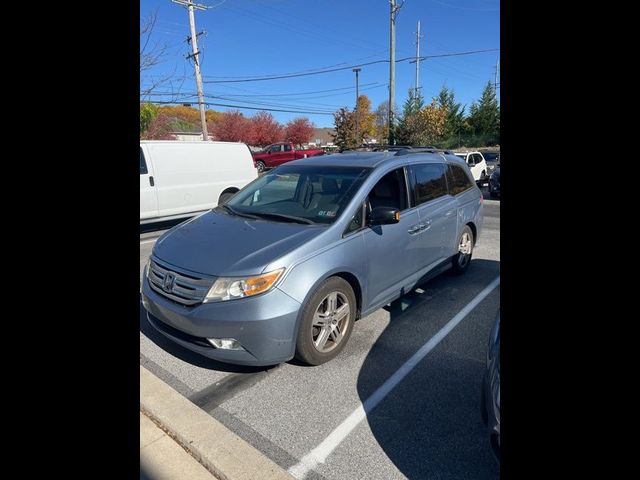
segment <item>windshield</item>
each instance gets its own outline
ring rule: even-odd
[[[284,165],[266,174],[248,185],[227,202],[225,210],[228,214],[259,218],[275,221],[306,223],[331,224],[338,218],[371,170],[370,168],[356,167],[304,165]]]

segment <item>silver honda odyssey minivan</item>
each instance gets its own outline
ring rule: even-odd
[[[254,180],[224,204],[172,228],[157,241],[143,275],[142,300],[150,324],[169,339],[193,351],[223,362],[248,365],[273,365],[295,358],[316,366],[336,357],[346,346],[356,320],[395,300],[430,274],[448,267],[461,274],[469,268],[473,250],[481,231],[483,219],[483,198],[465,162],[451,153],[434,150],[413,153],[410,149],[396,152],[352,153],[315,157],[287,163]]]

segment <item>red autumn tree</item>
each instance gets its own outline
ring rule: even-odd
[[[297,146],[310,141],[313,137],[315,129],[315,125],[306,117],[298,117],[288,122],[285,128],[285,139]]]
[[[260,146],[265,146],[273,143],[282,141],[284,134],[284,129],[273,117],[269,112],[260,111],[249,119],[249,135],[247,140],[251,145]]]
[[[164,113],[159,113],[149,124],[145,132],[141,133],[140,139],[149,140],[175,140],[175,135],[171,134],[171,127],[169,118]]]
[[[213,135],[215,139],[220,141],[241,142],[247,142],[248,140],[250,130],[249,128],[250,120],[245,117],[240,111],[234,110],[231,111],[223,112],[218,121],[209,123],[209,130]]]

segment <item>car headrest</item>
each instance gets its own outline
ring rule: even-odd
[[[327,178],[325,177],[322,182],[322,192],[325,193],[335,194],[339,192],[339,191],[336,179],[332,178]]]

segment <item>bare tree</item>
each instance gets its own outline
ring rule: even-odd
[[[146,75],[145,73],[164,62],[168,47],[166,43],[157,42],[153,37],[153,32],[157,22],[157,10],[141,20],[140,33],[140,79],[141,87],[140,94],[141,100],[148,99],[153,92],[159,87],[168,85],[171,89],[170,96],[175,97],[172,79],[174,77],[175,71],[169,74],[155,75]],[[143,87],[143,78],[151,81]]]

